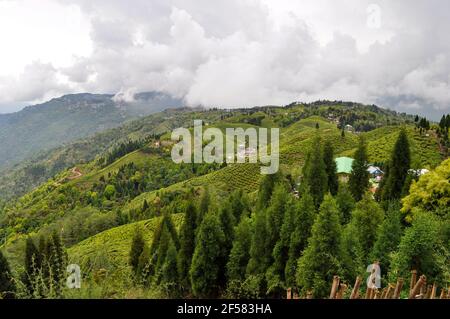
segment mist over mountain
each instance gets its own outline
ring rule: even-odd
[[[119,95],[86,93],[65,95],[41,104],[26,107],[19,112],[7,114],[0,114],[0,169],[10,166],[40,151],[46,150],[101,131],[119,126],[126,121],[161,111],[167,108],[176,108],[182,106],[182,100],[174,98],[166,94],[158,92],[135,93],[132,97],[123,97]]]

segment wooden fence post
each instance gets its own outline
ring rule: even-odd
[[[416,284],[417,274],[417,270],[412,270],[411,273],[410,290],[409,294],[410,292],[410,295],[413,289]]]
[[[330,294],[329,299],[334,299],[336,298],[336,294],[339,286],[340,280],[339,276],[334,276],[331,290]]]
[[[292,299],[292,289],[290,288],[287,289],[287,294],[286,299]]]
[[[359,295],[359,290],[362,279],[360,276],[357,276],[354,287],[353,286],[352,292],[350,298],[351,299],[357,299]]]
[[[403,278],[399,278],[395,287],[394,293],[392,298],[395,299],[399,299],[400,295],[403,285],[404,281]]]
[[[336,299],[343,299],[345,293],[348,287],[346,284],[341,284],[337,294]]]
[[[436,283],[433,283],[432,290],[430,295],[430,299],[435,299],[436,297],[437,286]]]
[[[409,295],[409,299],[415,299],[416,297],[419,293],[422,287],[426,281],[426,276],[424,275],[422,275],[416,283],[414,287],[410,293]]]

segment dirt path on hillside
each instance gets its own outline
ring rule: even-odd
[[[69,180],[71,180],[79,178],[84,175],[80,171],[77,167],[73,167],[75,168],[72,168],[71,172],[73,175],[68,177]]]

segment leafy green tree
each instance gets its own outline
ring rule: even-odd
[[[315,208],[313,199],[308,189],[305,189],[299,202],[296,206],[295,212],[293,218],[294,226],[294,230],[291,235],[289,245],[288,258],[285,269],[285,278],[287,287],[292,287],[296,286],[296,275],[298,260],[308,243],[308,239],[311,233],[311,229],[315,218]]]
[[[330,141],[326,141],[324,145],[323,154],[328,183],[327,182],[329,192],[333,195],[333,196],[337,194],[339,185],[338,180],[336,163],[334,159],[334,152],[333,147]]]
[[[364,261],[368,263],[374,262],[368,258],[376,239],[378,229],[384,218],[384,213],[378,204],[367,193],[360,202],[357,203],[353,212],[350,223],[355,227],[355,234],[361,245],[364,255]]]
[[[180,248],[178,258],[178,273],[180,277],[180,281],[181,287],[185,290],[189,290],[190,285],[189,276],[189,269],[192,261],[192,257],[195,249],[195,235],[197,226],[196,222],[197,218],[197,214],[195,206],[190,202],[187,207],[183,223],[180,230]]]
[[[448,250],[448,242],[445,242],[446,237],[441,226],[442,223],[437,216],[422,212],[416,212],[411,227],[407,228],[400,242],[398,250],[392,257],[391,265],[390,278],[392,280],[399,277],[408,278],[412,269],[416,270],[420,274],[426,274],[428,282],[435,282],[439,285],[447,285],[450,274],[449,266],[450,258],[450,254]]]
[[[263,211],[256,212],[254,216],[252,238],[250,250],[250,259],[247,268],[246,273],[249,275],[264,275],[271,262],[271,253],[270,246],[269,233],[267,225],[267,214],[266,210],[261,210]]]
[[[328,188],[327,182],[328,180],[324,161],[322,152],[321,141],[319,136],[314,138],[311,152],[305,165],[307,165],[304,170],[304,179],[310,190],[314,200],[315,206],[319,207]]]
[[[7,299],[14,298],[15,296],[16,287],[13,278],[9,264],[6,258],[0,250],[0,299]]]
[[[340,215],[341,224],[344,225],[348,223],[350,221],[351,217],[351,213],[355,206],[355,201],[353,197],[348,188],[347,184],[343,183],[339,185],[339,190],[336,196],[336,201],[339,208],[341,214]]]
[[[304,292],[313,289],[314,297],[319,298],[325,297],[329,293],[333,276],[339,273],[340,265],[339,266],[340,250],[340,236],[341,228],[339,220],[339,212],[336,202],[330,195],[326,195],[323,202],[320,207],[319,212],[312,227],[311,236],[308,242],[308,245],[303,254],[299,259],[297,273],[297,285],[302,288]]]
[[[215,297],[218,293],[218,287],[217,282],[219,278],[220,268],[225,266],[219,264],[222,251],[222,246],[225,240],[225,237],[218,217],[214,214],[210,213],[205,216],[199,228],[197,236],[196,245],[192,261],[190,272],[191,284],[194,296],[203,298],[208,297]]]
[[[129,264],[131,267],[135,275],[139,275],[140,268],[139,265],[139,259],[142,254],[144,250],[145,245],[145,241],[143,237],[142,229],[136,227],[133,237],[130,251],[129,256]]]
[[[406,214],[407,221],[411,221],[415,210],[426,211],[443,217],[450,215],[450,185],[448,181],[448,176],[450,176],[450,159],[448,159],[443,162],[434,170],[420,177],[418,181],[412,183],[409,194],[402,201],[403,205],[402,212]]]
[[[115,189],[114,185],[107,185],[104,192],[104,196],[109,200],[116,194],[116,187]]]
[[[411,160],[409,143],[406,131],[405,129],[402,129],[394,146],[389,165],[389,171],[388,175],[384,177],[386,181],[382,191],[382,200],[391,200],[400,199],[401,197],[405,182],[410,166],[410,162]]]
[[[367,148],[364,140],[362,136],[360,136],[358,147],[356,151],[354,156],[354,160],[352,164],[352,171],[350,175],[348,184],[349,184],[350,191],[356,201],[361,200],[363,196],[369,187],[369,173],[367,170],[368,167],[367,162]]]
[[[375,243],[372,252],[372,260],[377,260],[380,262],[380,266],[383,271],[387,273],[390,268],[390,262],[391,254],[397,250],[400,241],[403,233],[399,203],[393,202],[390,205],[385,217],[378,230]]]

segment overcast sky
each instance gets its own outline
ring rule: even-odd
[[[223,106],[231,107],[289,103],[293,101],[311,101],[319,99],[333,99],[372,103],[398,110],[437,117],[450,110],[450,1],[428,0],[339,0],[135,0],[131,1],[107,0],[0,0],[0,113],[15,111],[26,105],[73,92],[122,93],[129,97],[134,92],[154,90],[163,91],[184,99],[188,105]]]

